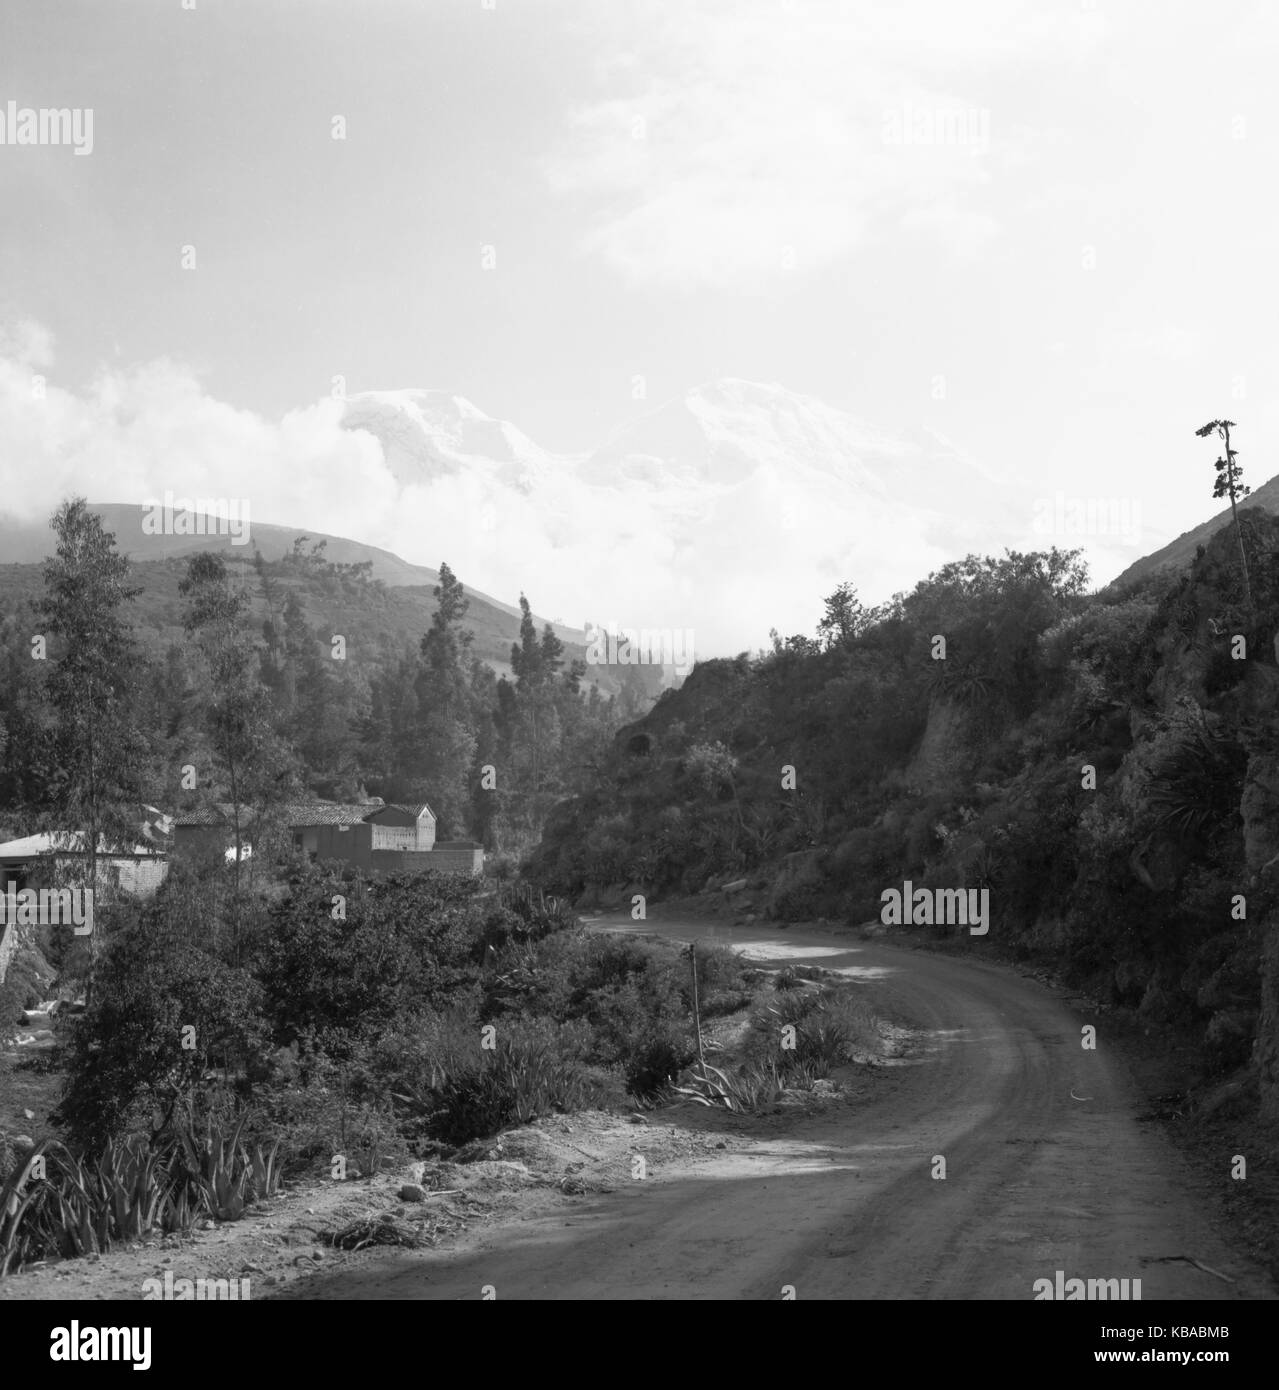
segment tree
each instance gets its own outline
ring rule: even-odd
[[[511,665],[517,680],[517,685],[521,690],[538,684],[543,674],[543,653],[538,638],[529,603],[525,595],[521,593],[519,602],[521,611],[520,641],[511,645]]]
[[[247,628],[248,594],[231,588],[224,559],[216,553],[202,552],[192,556],[179,590],[188,601],[183,623],[207,664],[205,723],[214,758],[220,763],[232,808],[234,846],[235,950],[239,949],[241,867],[245,827],[243,809],[258,803],[260,812],[292,771],[292,761],[271,725],[269,696],[259,677],[257,653]]]
[[[238,1071],[259,1054],[268,1037],[260,1011],[262,989],[250,973],[224,964],[201,948],[189,934],[178,935],[169,928],[174,905],[165,889],[158,900],[143,909],[138,920],[113,936],[101,970],[101,987],[69,1038],[65,1086],[56,1117],[79,1143],[95,1150],[126,1129],[142,1123],[150,1110],[153,1133],[163,1129],[181,1103],[196,1098],[211,1067]],[[193,915],[178,904],[179,917]]]
[[[724,744],[718,741],[695,744],[689,749],[684,760],[685,769],[690,779],[703,794],[716,795],[724,785],[728,786],[732,794],[739,825],[744,826],[736,779],[738,761]]]
[[[829,596],[824,600],[825,614],[818,624],[818,637],[825,650],[845,646],[859,634],[866,622],[866,614],[852,583],[844,582]]]
[[[100,844],[133,845],[137,840],[146,745],[134,723],[134,674],[141,663],[131,631],[120,612],[141,590],[129,583],[130,561],[117,552],[115,539],[81,497],[63,503],[50,521],[57,538],[56,552],[44,565],[45,593],[40,613],[50,635],[57,639],[56,659],[52,662],[47,687],[55,718],[54,739],[60,766],[51,797],[65,829],[83,835],[90,889],[97,890]],[[86,994],[91,1000],[98,942],[96,931],[88,936],[89,966]]]
[[[1230,447],[1230,430],[1236,423],[1228,420],[1214,420],[1196,430],[1197,437],[1206,437],[1215,431],[1224,440],[1225,454],[1217,459],[1214,465],[1217,473],[1212,496],[1216,498],[1229,497],[1239,551],[1241,569],[1248,608],[1255,616],[1247,559],[1237,511],[1237,500],[1250,494],[1251,487],[1241,483],[1242,469],[1235,461],[1238,452]]]
[[[467,784],[475,752],[476,738],[469,701],[466,669],[474,634],[461,626],[469,606],[463,586],[445,562],[440,563],[440,583],[432,590],[438,604],[431,625],[420,641],[421,668],[416,681],[420,738],[421,795],[430,800],[451,835],[464,830],[469,799]]]

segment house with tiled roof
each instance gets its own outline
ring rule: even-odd
[[[276,813],[292,833],[294,846],[314,860],[335,859],[346,861],[372,874],[430,869],[471,874],[483,871],[483,850],[471,841],[436,842],[436,815],[427,803],[386,803],[377,799],[366,803],[344,804],[316,800],[285,804]],[[178,849],[210,843],[229,844],[233,808],[226,803],[175,816],[175,844]],[[241,824],[242,836],[247,836],[247,825]]]
[[[366,815],[381,808],[381,802],[346,804],[312,800],[287,803],[271,809],[271,820],[283,822],[293,834],[295,847],[314,854],[317,846],[317,832],[329,827],[347,827],[361,822]],[[227,801],[207,804],[178,813],[174,818],[174,843],[177,850],[230,845],[233,839],[234,807]],[[250,808],[241,806],[240,819],[241,840],[250,839],[254,816]]]

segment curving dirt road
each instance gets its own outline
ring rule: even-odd
[[[731,941],[762,961],[808,960],[865,981],[883,1010],[922,1029],[922,1046],[911,1064],[879,1072],[868,1103],[797,1121],[778,1139],[683,1170],[661,1172],[558,1214],[489,1232],[471,1249],[403,1254],[307,1282],[302,1298],[465,1299],[488,1285],[503,1299],[778,1299],[789,1284],[799,1299],[1031,1299],[1036,1278],[1141,1279],[1141,1299],[1273,1299],[1277,1292],[1265,1274],[1232,1250],[1204,1216],[1205,1193],[1155,1127],[1136,1120],[1138,1105],[1100,1025],[1095,1052],[1081,1048],[1081,1021],[1053,991],[997,966],[802,931],[649,921],[641,930],[685,941],[698,937]],[[945,1157],[946,1177],[932,1177],[934,1155]]]

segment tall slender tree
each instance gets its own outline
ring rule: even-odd
[[[1206,437],[1215,431],[1224,442],[1225,453],[1215,461],[1216,476],[1213,493],[1214,498],[1229,497],[1239,554],[1242,576],[1249,612],[1255,614],[1246,553],[1237,510],[1237,501],[1251,493],[1251,487],[1242,483],[1242,468],[1235,462],[1238,452],[1232,449],[1230,443],[1230,430],[1236,423],[1228,420],[1214,420],[1196,430],[1196,436]]]
[[[462,626],[469,605],[463,586],[445,562],[440,563],[440,582],[433,590],[437,605],[431,624],[420,643],[421,668],[416,684],[419,706],[422,781],[419,793],[430,802],[452,835],[465,829],[470,802],[467,786],[476,748],[476,737],[470,704],[467,671],[474,634]]]
[[[192,556],[179,590],[187,600],[184,622],[207,666],[205,725],[213,755],[224,778],[231,806],[234,847],[234,883],[233,952],[238,954],[240,943],[240,901],[247,811],[254,806],[260,822],[270,798],[278,795],[294,773],[293,759],[274,730],[270,715],[270,696],[261,680],[258,658],[249,623],[249,599],[244,590],[232,588],[223,557],[213,552],[202,552]]]
[[[64,830],[82,837],[87,867],[87,886],[96,892],[99,887],[99,857],[102,846],[131,848],[137,842],[144,791],[145,741],[135,724],[135,676],[141,660],[123,610],[141,591],[130,582],[130,564],[83,497],[63,502],[50,521],[57,540],[54,556],[45,561],[41,618],[54,641],[47,686],[53,713],[60,774],[51,785],[53,807]],[[86,994],[92,996],[98,934],[96,926],[88,938],[89,964]]]

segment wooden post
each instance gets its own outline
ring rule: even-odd
[[[692,985],[693,1013],[699,1062],[703,1077],[705,1076],[705,1066],[701,1025],[695,951],[697,946],[693,943],[689,946],[692,975]]]

